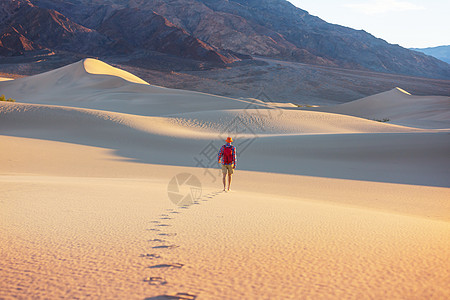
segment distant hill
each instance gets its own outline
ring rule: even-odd
[[[450,45],[445,45],[447,46],[441,46],[425,48],[411,48],[410,50],[418,51],[428,55],[432,56],[449,64],[450,64]]]

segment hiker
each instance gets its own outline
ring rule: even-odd
[[[218,164],[222,164],[223,182],[224,187],[223,191],[226,191],[225,186],[226,188],[226,176],[228,172],[228,192],[230,190],[232,175],[236,166],[237,157],[236,152],[236,147],[230,144],[233,142],[232,137],[227,137],[226,144],[222,146],[218,154]]]

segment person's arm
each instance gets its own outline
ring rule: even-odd
[[[234,164],[233,168],[236,168],[237,158],[237,153],[235,145],[233,148],[233,160]]]

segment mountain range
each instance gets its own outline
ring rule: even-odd
[[[432,56],[438,59],[450,64],[450,45],[445,45],[443,46],[432,47],[424,48],[411,48],[410,50],[418,51],[430,56]]]
[[[198,68],[219,67],[254,57],[264,57],[310,64],[445,79],[450,78],[450,66],[446,63],[421,53],[390,44],[366,32],[328,23],[316,17],[284,0],[77,0],[3,0],[0,5],[0,55],[5,56],[23,55],[38,50],[63,51],[97,57],[123,57],[144,61],[153,59],[155,64],[163,64],[173,58],[190,68],[194,65]],[[155,56],[162,58],[154,60]]]

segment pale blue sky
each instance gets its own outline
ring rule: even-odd
[[[393,44],[398,44],[404,47],[416,47],[420,48],[444,45],[450,45],[450,0],[289,0],[294,5],[307,11],[311,14],[319,17],[328,22],[366,31]]]

